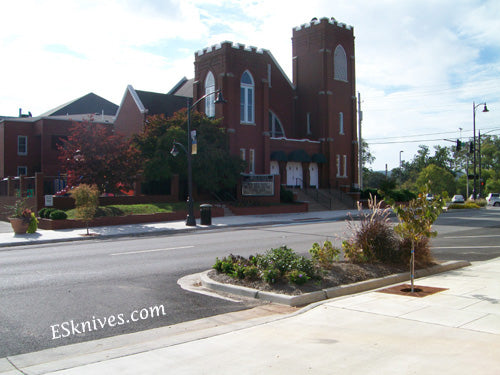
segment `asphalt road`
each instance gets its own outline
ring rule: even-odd
[[[338,246],[346,235],[346,222],[322,222],[233,229],[154,237],[126,238],[8,248],[0,249],[0,357],[35,351],[43,349],[174,324],[223,313],[250,308],[260,302],[247,300],[233,302],[185,291],[177,285],[178,278],[210,268],[216,258],[232,253],[246,256],[285,244],[305,255],[313,242],[328,239]],[[444,260],[453,259],[484,260],[500,256],[500,209],[475,211],[454,211],[442,215],[435,225],[440,235],[432,241],[436,258]]]

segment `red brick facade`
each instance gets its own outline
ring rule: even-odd
[[[193,101],[206,94],[205,82],[210,72],[215,78],[215,90],[222,90],[227,103],[215,108],[215,117],[220,117],[229,134],[231,153],[245,158],[249,165],[248,173],[263,174],[280,173],[282,183],[289,185],[314,186],[349,189],[357,184],[357,151],[354,46],[353,29],[330,19],[324,18],[296,28],[293,32],[293,83],[289,81],[269,51],[227,42],[195,53],[195,76]],[[253,100],[247,101],[246,83],[249,74],[253,83]],[[248,111],[248,107],[253,107],[253,118],[249,121],[241,116],[242,111]],[[269,122],[274,118],[280,119],[281,129]],[[197,109],[202,111],[206,110],[203,101]]]
[[[0,177],[3,178],[10,176],[19,176],[18,167],[25,167],[26,176],[34,176],[36,172],[41,172],[48,176],[56,177],[60,174],[64,174],[58,159],[58,154],[57,145],[61,137],[67,137],[74,121],[70,118],[62,118],[53,117],[19,118],[7,118],[0,122],[0,141],[3,147],[0,151]],[[19,152],[19,137],[25,137],[26,147],[26,152]],[[103,123],[110,125],[108,121]],[[77,121],[81,121],[80,116]]]

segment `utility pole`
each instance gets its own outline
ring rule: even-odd
[[[362,139],[362,125],[361,127],[363,113],[361,110],[361,103],[360,94],[358,91],[358,150],[359,166],[358,175],[359,189],[362,190],[363,188],[363,160]]]

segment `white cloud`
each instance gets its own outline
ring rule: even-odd
[[[500,2],[493,0],[442,0],[438,2],[429,0],[412,1],[384,0],[373,2],[358,0],[312,0],[307,2],[295,0],[244,0],[240,1],[190,0],[25,0],[21,2],[1,2],[2,26],[0,45],[2,56],[0,103],[0,115],[16,115],[19,107],[37,114],[92,91],[118,104],[128,83],[141,90],[167,92],[182,76],[193,77],[194,51],[227,40],[270,50],[287,74],[291,77],[292,50],[291,45],[292,29],[317,17],[334,17],[339,21],[353,26],[356,39],[356,62],[357,90],[361,92],[364,115],[363,136],[368,139],[398,136],[413,140],[409,135],[442,132],[456,132],[434,137],[424,136],[420,139],[457,138],[461,126],[464,136],[470,136],[472,128],[472,102],[487,102],[491,112],[477,116],[477,128],[500,127]],[[373,169],[392,168],[399,164],[399,151],[404,150],[403,159],[411,159],[420,143],[392,143],[383,145],[375,139],[370,149],[377,159]]]

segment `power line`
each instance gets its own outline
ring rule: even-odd
[[[365,139],[366,142],[370,145],[374,145],[395,144],[413,143],[424,142],[433,142],[442,141],[453,142],[453,141],[441,138],[437,139],[430,139],[410,140],[393,141],[385,142],[369,142],[369,141]],[[499,135],[497,134],[487,134],[490,135]],[[397,138],[402,138],[400,137],[394,137]]]
[[[364,138],[364,140],[370,143],[369,141],[374,141],[384,139],[384,140],[388,139],[409,138],[427,136],[431,135],[454,134],[458,134],[461,132],[459,131],[447,131],[447,132],[425,133],[409,135],[399,136],[386,137],[372,138]],[[478,130],[481,131],[489,131],[489,132],[493,131],[500,130],[500,127],[495,127],[493,128],[483,128]],[[462,132],[469,133],[467,132],[472,132],[472,130],[462,130]],[[404,141],[407,142],[418,142],[418,140],[414,140],[412,141]],[[371,143],[374,144],[384,144],[382,143]],[[393,142],[396,143],[405,143],[403,142]],[[427,140],[423,140],[421,141],[425,141]],[[494,135],[496,134],[491,134]]]

